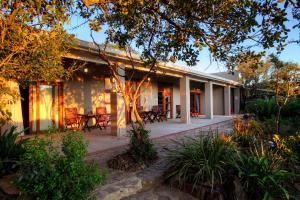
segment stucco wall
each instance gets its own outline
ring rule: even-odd
[[[213,85],[213,114],[216,115],[224,115],[224,87],[216,85]]]
[[[156,82],[154,81],[153,81],[149,83],[144,83],[142,87],[141,86],[140,94],[141,94],[140,98],[140,102],[143,107],[144,110],[147,111],[151,109],[153,105],[157,105],[158,103],[158,87]]]
[[[180,89],[179,85],[175,84],[173,86],[173,118],[176,118],[176,105],[180,105]]]
[[[16,94],[16,98],[15,99],[11,98],[12,97],[8,95],[6,96],[4,95],[0,97],[1,98],[1,102],[5,102],[6,104],[5,108],[4,109],[9,111],[11,114],[11,120],[8,124],[4,125],[0,131],[4,131],[5,130],[13,125],[17,126],[17,130],[19,131],[23,130],[23,122],[21,104],[21,100],[19,90],[19,84],[13,81],[8,81],[6,82],[5,83],[6,87],[10,88],[11,91]]]
[[[79,113],[87,113],[91,111],[94,112],[96,111],[96,107],[105,106],[109,114],[110,111],[110,93],[105,93],[105,83],[108,82],[105,78],[93,78],[76,78],[70,81],[64,83],[64,108],[73,107],[77,108]]]

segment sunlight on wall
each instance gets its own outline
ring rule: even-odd
[[[7,81],[6,83],[8,87],[18,95],[16,99],[13,100],[11,97],[7,96],[2,96],[1,98],[5,99],[6,97],[8,103],[5,108],[6,109],[10,112],[11,112],[12,115],[11,118],[13,120],[3,127],[3,130],[13,125],[17,126],[17,130],[19,131],[23,130],[23,122],[21,104],[21,99],[19,91],[19,84],[13,81]]]

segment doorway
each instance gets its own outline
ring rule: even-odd
[[[192,114],[197,116],[201,114],[201,110],[200,106],[201,104],[200,95],[200,91],[191,91],[190,96],[190,109]]]
[[[173,105],[172,100],[173,102],[172,95],[172,87],[159,87],[158,90],[158,104],[159,108],[164,112],[167,112],[168,115],[167,116],[168,118],[172,118],[173,108],[172,110]]]
[[[55,84],[50,84],[42,82],[38,82],[29,86],[29,132],[37,132],[46,130],[53,125],[57,127],[62,128],[62,112],[63,106],[62,99],[63,101],[62,85],[61,83]]]

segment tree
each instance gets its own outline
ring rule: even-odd
[[[271,67],[269,71],[270,73],[270,88],[274,91],[275,95],[275,99],[278,109],[276,119],[276,129],[278,134],[280,130],[280,117],[282,108],[284,107],[290,98],[298,93],[298,86],[299,88],[298,82],[297,82],[300,76],[300,67],[298,64],[289,62],[285,62],[281,61],[278,57],[273,54],[270,58]]]
[[[243,1],[235,0],[222,0],[218,1],[204,0],[175,0],[85,0],[76,3],[81,16],[85,18],[89,23],[91,31],[104,31],[107,37],[106,43],[113,43],[123,49],[136,49],[140,54],[141,64],[147,71],[140,81],[138,88],[142,85],[150,74],[155,73],[158,69],[160,61],[167,62],[185,61],[189,65],[195,65],[198,60],[198,55],[204,48],[208,48],[214,58],[223,61],[228,62],[243,50],[259,46],[265,48],[271,48],[276,47],[279,51],[283,49],[287,36],[288,30],[285,25],[287,18],[287,11],[290,1],[264,0],[247,0]],[[127,108],[132,102],[131,120],[137,119],[142,128],[143,124],[136,109],[136,101],[138,98],[137,88],[129,97],[125,86],[120,79],[123,75],[117,72],[124,70],[117,62],[113,62],[105,50],[105,44],[103,49],[94,41],[99,48],[99,57],[106,62],[111,71],[111,75],[115,79],[119,89],[123,96]],[[127,51],[127,56],[129,60],[133,60],[130,52]],[[135,71],[136,67],[136,63],[132,62],[132,70]],[[131,75],[125,77],[130,80]]]
[[[122,48],[136,49],[140,52],[143,65],[149,71],[142,79],[141,84],[151,72],[156,72],[158,65],[158,61],[172,61],[183,60],[189,65],[193,65],[198,61],[197,58],[203,48],[208,48],[214,57],[222,61],[228,61],[246,48],[250,48],[254,46],[259,45],[265,48],[270,48],[276,46],[280,51],[283,47],[289,30],[284,26],[287,19],[287,7],[290,3],[287,1],[279,3],[275,0],[267,1],[241,1],[233,0],[215,1],[205,0],[201,1],[195,0],[188,1],[182,0],[123,0],[119,1],[113,0],[84,0],[83,3],[79,1],[77,4],[81,15],[89,21],[91,30],[100,32],[103,27],[107,37],[107,42],[111,42],[116,44]],[[99,56],[108,63],[121,91],[125,91],[125,87],[118,80],[118,66],[107,59],[104,48],[99,49]],[[122,92],[126,102],[130,100]],[[139,122],[141,123],[137,113],[133,110]],[[137,96],[133,95],[133,103]]]
[[[243,52],[233,59],[230,63],[230,65],[235,66],[236,66],[237,70],[240,74],[241,75],[240,80],[246,90],[245,96],[245,100],[246,102],[248,98],[257,98],[260,93],[259,92],[260,89],[267,89],[267,75],[266,73],[271,63],[264,61],[264,52],[256,53],[258,52],[249,51],[245,51],[247,52]]]
[[[47,0],[32,0],[28,1],[14,0],[5,0],[0,2],[1,6],[0,13],[0,97],[0,116],[9,119],[9,113],[3,109],[7,103],[7,98],[3,98],[5,96],[12,100],[16,96],[14,92],[10,91],[5,82],[11,80],[18,82],[21,86],[25,86],[31,81],[36,81],[40,80],[47,81],[53,81],[68,76],[74,69],[73,65],[66,69],[62,63],[62,55],[66,54],[73,40],[73,36],[69,36],[63,28],[63,24],[67,21],[70,14],[72,4],[72,0],[61,0],[57,1]]]

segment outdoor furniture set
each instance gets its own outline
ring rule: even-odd
[[[106,127],[110,125],[110,114],[107,113],[105,107],[99,107],[97,108],[96,109],[96,113],[91,112],[87,114],[80,114],[78,113],[77,108],[65,108],[65,124],[66,128],[75,128],[79,129],[84,130],[88,129],[90,132],[90,129],[95,128],[99,128],[100,130],[105,129],[106,129]],[[90,121],[94,120],[92,119],[95,119],[95,123],[91,125],[90,126]]]
[[[137,109],[138,112],[143,121],[143,123],[148,123],[146,122],[154,123],[155,121],[160,122],[165,121],[163,120],[167,121],[168,115],[170,111],[169,110],[165,111],[163,111],[163,109],[156,105],[155,106],[154,105],[150,111],[145,111],[143,110],[143,106],[138,106]]]

